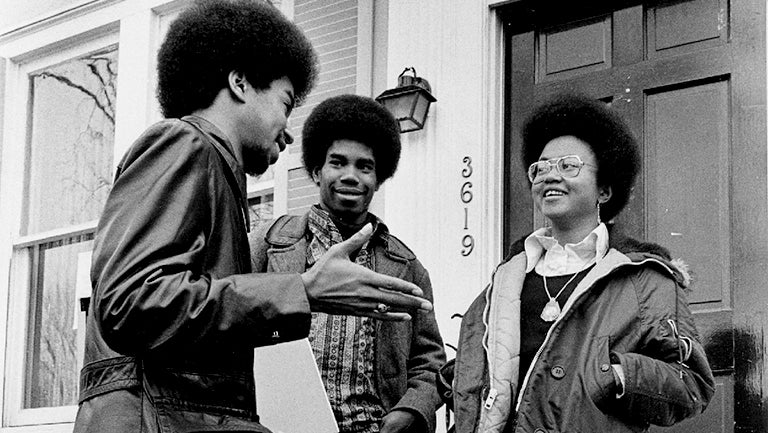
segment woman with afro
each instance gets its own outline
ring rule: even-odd
[[[524,124],[522,158],[528,174],[533,202],[548,224],[514,243],[507,259],[496,268],[491,282],[463,316],[456,365],[444,367],[442,383],[453,385],[446,393],[455,411],[456,432],[645,432],[651,424],[668,426],[703,412],[714,392],[714,381],[685,296],[689,279],[685,267],[674,261],[663,247],[623,237],[609,222],[626,206],[640,164],[636,142],[625,123],[605,104],[581,95],[562,94],[538,107]]]

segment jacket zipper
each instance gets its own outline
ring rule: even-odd
[[[488,395],[486,399],[484,404],[484,408],[487,410],[491,409],[493,405],[498,394],[498,391],[494,388],[490,388],[488,392]]]
[[[489,331],[489,320],[491,304],[491,298],[493,293],[495,282],[495,275],[501,265],[500,263],[494,270],[492,274],[491,281],[486,291],[486,306],[484,310],[482,319],[485,326],[485,330],[482,344],[485,350],[488,369],[487,375],[488,379],[488,393],[483,404],[484,410],[490,410],[495,402],[498,392],[493,386],[493,363],[491,358],[490,349],[488,345]]]

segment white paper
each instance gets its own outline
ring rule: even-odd
[[[303,339],[271,346],[262,347],[254,349],[254,374],[256,389],[257,410],[262,424],[276,433],[339,433],[308,339]]]

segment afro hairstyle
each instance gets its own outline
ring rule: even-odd
[[[581,94],[573,93],[561,93],[535,109],[526,120],[522,129],[522,159],[526,169],[539,158],[545,146],[553,139],[564,136],[574,136],[586,143],[595,155],[598,163],[597,180],[599,186],[610,186],[612,193],[610,200],[601,206],[601,219],[606,222],[618,215],[628,202],[634,182],[640,166],[640,159],[637,143],[628,126],[617,114],[604,103]]]
[[[315,169],[323,166],[328,150],[336,140],[348,139],[362,143],[371,149],[375,159],[377,180],[379,185],[394,175],[400,158],[401,146],[399,127],[397,121],[385,107],[371,98],[357,95],[346,94],[326,99],[314,108],[304,123],[302,138],[303,161],[305,170],[312,176]]]
[[[258,89],[267,89],[274,80],[287,77],[293,85],[297,103],[301,102],[313,87],[317,76],[317,57],[311,43],[298,27],[290,21],[275,7],[265,1],[243,0],[198,0],[173,21],[159,50],[157,63],[158,81],[157,97],[163,114],[166,118],[182,117],[200,109],[210,106],[218,93],[227,86],[228,74],[234,70],[241,71],[251,85]]]

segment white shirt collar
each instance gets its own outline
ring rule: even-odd
[[[524,246],[527,259],[526,274],[534,269],[541,275],[550,276],[571,274],[581,271],[590,264],[599,262],[605,255],[608,249],[608,233],[606,225],[601,223],[580,242],[575,244],[568,244],[561,246],[551,235],[550,229],[545,227],[535,231],[525,239]]]

